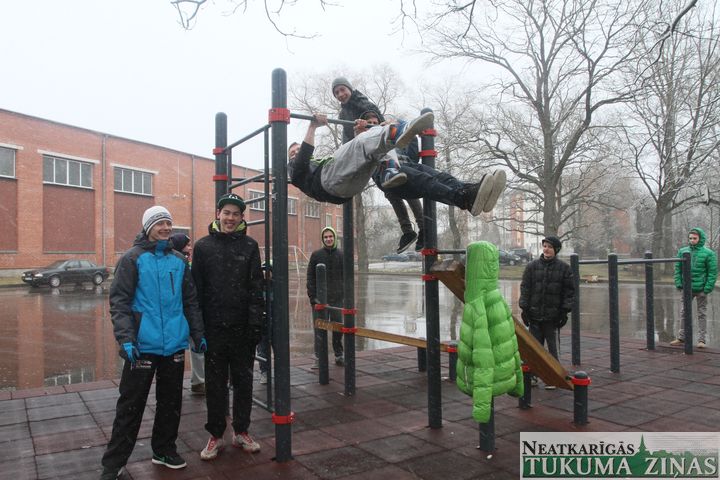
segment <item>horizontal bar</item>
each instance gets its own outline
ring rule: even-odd
[[[226,151],[230,150],[235,147],[261,133],[271,128],[271,124],[267,124],[262,127],[244,137],[237,141],[225,147]]]
[[[345,125],[354,126],[355,122],[353,121],[336,119],[334,118],[327,118],[327,122],[341,125]],[[295,113],[291,113],[289,117],[304,120],[309,120],[311,121],[315,119],[315,117],[311,115],[299,114]]]
[[[356,327],[355,336],[370,338],[383,341],[422,348],[427,348],[427,343],[424,339],[370,329],[362,327]],[[327,321],[320,319],[315,319],[315,328],[331,331],[342,332],[343,324]],[[440,346],[440,350],[444,352],[448,351],[448,346],[447,342],[441,342]]]
[[[467,250],[463,249],[444,249],[442,250],[438,249],[437,252],[439,254],[465,254]]]
[[[247,226],[249,226],[262,224],[266,223],[265,222],[264,218],[259,220],[255,220],[247,222],[246,221]]]
[[[264,182],[264,174],[259,174],[257,176],[245,179],[241,179],[236,183],[232,184],[228,187],[231,192],[233,189],[246,184],[251,183]],[[238,179],[234,179],[232,180],[236,180]]]
[[[263,196],[245,200],[244,202],[246,205],[250,205],[261,202],[267,199],[266,198],[263,194]]]
[[[682,262],[682,259],[674,258],[667,258],[663,259],[639,259],[619,260],[617,264],[637,264],[658,263],[671,263]]]

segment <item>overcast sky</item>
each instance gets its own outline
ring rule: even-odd
[[[187,32],[179,25],[176,11],[167,0],[24,0],[4,2],[0,16],[0,52],[3,66],[0,78],[0,108],[142,141],[208,157],[212,156],[215,114],[220,111],[228,113],[231,143],[266,123],[270,101],[270,79],[273,68],[285,68],[290,83],[294,75],[347,67],[360,71],[384,62],[393,65],[410,85],[418,83],[440,70],[424,71],[422,57],[409,55],[417,39],[391,34],[398,3],[385,0],[346,1],[323,12],[314,1],[300,2],[303,7],[286,10],[280,20],[282,28],[320,35],[314,40],[288,39],[277,33],[265,18],[261,1],[251,1],[249,11],[226,15],[228,3],[218,0],[201,11],[195,27]],[[247,166],[259,167],[260,158]],[[256,157],[255,150],[246,156]],[[234,155],[236,162],[243,152]]]

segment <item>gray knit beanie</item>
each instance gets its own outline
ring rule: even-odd
[[[352,85],[351,84],[346,78],[341,76],[334,79],[332,83],[332,92],[334,96],[335,89],[337,86],[342,85],[346,86],[351,92],[354,90]]]

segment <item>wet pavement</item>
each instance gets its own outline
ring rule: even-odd
[[[20,287],[0,289],[0,391],[66,385],[118,378],[122,365],[113,336],[108,308],[107,285],[99,287],[87,285],[80,287],[68,286],[57,289]],[[357,325],[369,328],[415,337],[425,337],[424,297],[418,262],[416,275],[358,275],[356,281]],[[292,356],[307,356],[312,350],[311,314],[305,290],[304,276],[290,275],[290,347]],[[622,283],[619,292],[621,338],[645,339],[645,285]],[[608,334],[608,284],[582,284],[581,289],[581,326],[583,333]],[[656,342],[668,342],[673,338],[680,307],[680,296],[671,285],[656,285],[655,290]],[[446,288],[440,288],[440,332],[442,340],[456,339],[462,306]],[[720,347],[719,328],[714,312],[720,310],[720,294],[709,295],[707,344],[712,347]],[[515,311],[519,292],[519,281],[501,281],[501,290]],[[357,351],[394,347],[390,343],[367,339],[357,339]],[[388,262],[387,269],[395,262]]]
[[[536,431],[716,431],[720,430],[720,351],[712,349],[685,356],[680,348],[662,347],[648,353],[640,341],[628,339],[621,341],[621,373],[609,373],[608,338],[587,333],[582,339],[584,369],[590,374],[588,425],[580,426],[573,424],[573,396],[569,391],[533,388],[533,409],[520,410],[516,399],[504,395],[495,400],[495,450],[489,453],[478,450],[479,427],[471,418],[471,399],[458,391],[453,382],[442,382],[442,428],[428,429],[426,374],[417,372],[416,350],[406,347],[357,352],[357,394],[344,396],[343,369],[332,365],[330,385],[320,385],[307,355],[291,358],[291,409],[297,414],[292,429],[292,461],[275,463],[274,428],[269,412],[254,406],[250,431],[260,443],[263,451],[254,455],[228,446],[215,461],[203,462],[198,456],[206,441],[204,397],[191,396],[187,379],[177,448],[189,467],[176,471],[152,464],[149,444],[155,403],[152,392],[137,443],[123,478],[128,479],[321,479],[366,480],[374,479],[513,479],[519,477],[519,432]],[[0,392],[0,479],[98,479],[101,456],[110,434],[118,392],[115,381],[96,382]],[[569,365],[569,331],[562,338],[562,364]],[[447,375],[447,356],[442,356],[443,374]]]

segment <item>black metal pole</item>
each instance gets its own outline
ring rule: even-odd
[[[608,255],[609,304],[610,351],[611,371],[618,374],[620,370],[620,346],[619,323],[619,290],[618,261],[617,254],[612,253]]]
[[[571,357],[572,365],[576,366],[581,364],[581,347],[580,324],[580,283],[579,260],[578,254],[574,253],[570,257],[575,291],[575,295],[573,301],[573,306],[571,314]]]
[[[447,347],[448,357],[448,366],[449,372],[448,377],[450,381],[454,382],[456,381],[457,373],[456,367],[458,355],[458,350],[457,352],[458,345],[458,341],[452,340],[447,342],[448,348]]]
[[[495,449],[495,439],[494,416],[494,400],[492,398],[490,408],[490,416],[488,422],[479,424],[479,450],[486,452],[493,452]]]
[[[226,148],[227,146],[227,114],[220,112],[215,115],[215,147],[213,151],[215,158],[215,203],[222,196],[228,193],[229,175],[227,164],[228,157]]]
[[[655,350],[655,336],[654,313],[654,267],[652,262],[645,262],[645,284],[646,330],[646,345],[648,350]],[[652,260],[652,252],[645,252],[644,258],[648,260]]]
[[[572,378],[572,382],[574,386],[574,418],[573,422],[577,425],[586,425],[588,422],[588,387],[591,382],[589,377],[585,371],[576,371]]]
[[[428,366],[427,370],[428,384],[428,419],[430,428],[442,428],[441,373],[440,346],[439,307],[439,293],[438,280],[429,275],[430,269],[437,259],[437,253],[424,256],[425,291],[426,303],[426,327]],[[423,199],[424,229],[424,249],[434,252],[437,248],[437,228],[436,205],[434,201]],[[422,134],[421,139],[422,160],[423,164],[434,168],[436,155],[434,151],[435,145],[434,134]],[[422,115],[433,110],[426,108],[421,111]]]
[[[524,363],[522,365],[524,392],[523,396],[518,398],[518,407],[523,410],[532,408],[532,373],[530,367]]]
[[[319,375],[319,383],[323,385],[329,384],[328,347],[328,332],[324,329],[317,329],[313,325],[315,341],[315,351],[318,359]],[[326,265],[321,263],[316,266],[316,291],[319,304],[327,306],[328,302],[327,290]],[[326,321],[329,319],[329,313],[327,307],[322,310],[313,312],[313,317],[318,317]]]
[[[692,284],[691,261],[691,256],[690,252],[684,252],[683,255],[682,269],[683,285],[683,311],[684,349],[685,354],[693,354],[693,346],[692,303]]]
[[[272,245],[274,282],[273,311],[274,316],[273,333],[276,349],[274,358],[276,375],[275,390],[275,412],[272,417],[275,424],[276,450],[276,461],[285,462],[292,459],[290,375],[289,328],[289,310],[288,306],[289,290],[288,261],[287,189],[287,125],[290,117],[284,118],[283,114],[287,109],[287,91],[286,72],[279,68],[272,71],[272,110],[275,115],[271,115],[272,135],[272,172],[275,194],[272,201],[273,221]]]
[[[266,201],[265,200],[264,221],[264,232],[265,238],[264,242],[265,282],[265,307],[267,324],[265,334],[268,338],[269,347],[267,351],[267,357],[265,362],[267,379],[266,389],[266,393],[268,409],[272,411],[273,405],[273,381],[272,353],[275,349],[272,328],[273,323],[272,308],[272,295],[270,294],[273,290],[272,272],[271,251],[270,246],[271,232],[270,197],[269,193],[271,188],[270,181],[270,161],[269,132],[267,128],[264,132],[264,189]]]
[[[345,396],[355,396],[356,386],[356,353],[355,342],[356,338],[354,334],[355,326],[355,293],[354,242],[354,222],[353,199],[343,205],[343,294],[344,303],[343,322],[345,331],[343,335],[345,368]]]

